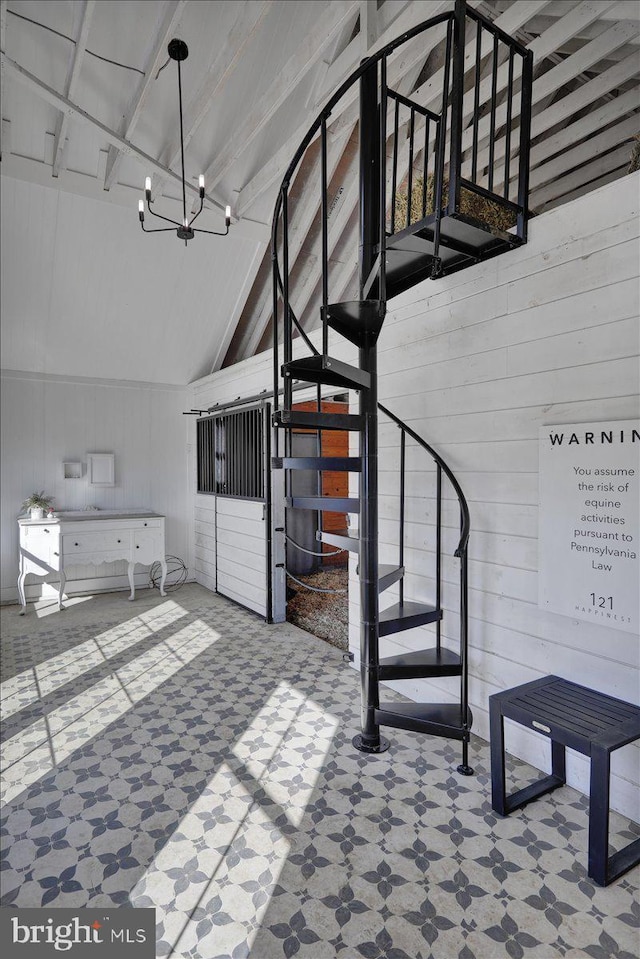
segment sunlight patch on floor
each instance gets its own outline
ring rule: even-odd
[[[151,693],[220,638],[220,633],[198,619],[98,682],[5,740],[0,754],[3,767],[2,800],[8,803],[35,781],[45,775],[128,711],[133,705]]]

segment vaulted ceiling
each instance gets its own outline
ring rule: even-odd
[[[212,0],[1,0],[2,102],[2,314],[4,367],[42,373],[183,384],[267,347],[271,315],[269,252],[270,218],[279,181],[302,136],[328,97],[363,58],[417,23],[451,7],[451,0]],[[635,134],[640,133],[640,4],[635,0],[470,0],[475,7],[534,51],[531,200],[533,211],[547,210],[626,173]],[[338,109],[329,126],[330,253],[337,298],[354,290],[357,258],[356,118]],[[207,198],[200,222],[205,229],[221,230],[225,203],[232,207],[232,224],[227,238],[197,235],[187,247],[168,232],[149,237],[141,231],[136,209],[146,175],[151,176],[155,209],[171,217],[180,217],[181,197],[177,83],[174,62],[167,63],[167,42],[177,36],[187,42],[190,56],[182,66],[186,172],[189,210],[196,195],[198,174],[205,173]],[[313,329],[319,311],[318,201],[306,194],[319,161],[312,147],[291,188],[298,215],[291,241],[295,307],[306,328]],[[401,78],[405,92],[427,106],[433,98],[433,79],[441,62],[437,46],[408,57]]]

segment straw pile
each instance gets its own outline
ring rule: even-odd
[[[507,231],[516,224],[516,216],[514,212],[463,187],[461,191],[460,212],[465,215],[502,231]],[[423,219],[423,177],[417,177],[412,184],[410,219],[411,224]],[[395,212],[395,227],[396,233],[407,226],[407,183],[404,183],[404,192],[398,191],[396,195]],[[434,211],[434,177],[430,173],[427,178],[426,197],[426,216]],[[448,180],[444,180],[442,207],[448,203]]]

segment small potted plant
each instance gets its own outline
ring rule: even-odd
[[[22,511],[28,511],[32,520],[42,519],[46,510],[50,509],[53,497],[46,496],[44,490],[40,492],[34,492],[22,503]]]

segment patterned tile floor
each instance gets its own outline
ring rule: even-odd
[[[392,749],[377,758],[358,754],[350,744],[358,722],[358,678],[337,650],[290,625],[268,627],[254,616],[192,584],[166,598],[144,593],[131,605],[118,593],[73,603],[61,614],[45,603],[22,619],[14,606],[3,608],[3,906],[154,906],[157,918],[157,955],[195,959],[279,959],[296,955],[305,959],[475,959],[580,957],[638,959],[640,920],[638,868],[604,890],[586,877],[587,800],[567,786],[504,820],[491,810],[488,744],[474,736],[471,753],[475,778],[457,776],[458,744],[392,729]],[[614,815],[614,843],[625,844],[639,828]],[[531,771],[517,761],[508,761],[510,778],[520,783]]]

